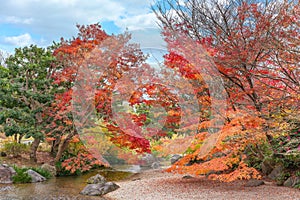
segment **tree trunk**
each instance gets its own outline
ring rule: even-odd
[[[37,149],[40,143],[40,139],[36,138],[34,138],[34,140],[31,146],[30,159],[31,160],[35,162],[37,162],[37,158],[36,155]]]
[[[67,149],[68,146],[70,141],[75,134],[75,132],[72,132],[68,134],[65,138],[61,137],[61,139],[60,139],[57,151],[57,153],[54,160],[56,162],[58,162],[62,156],[63,152]]]
[[[23,135],[22,134],[19,134],[18,143],[21,143],[21,139],[22,141]]]
[[[66,149],[69,143],[69,140],[65,139],[66,140],[61,140],[58,147],[57,153],[54,160],[56,162],[58,162],[62,156],[63,153]]]
[[[55,139],[57,140],[52,141],[51,148],[51,152],[50,152],[53,157],[55,158],[56,155],[58,151],[58,147],[60,143],[61,139],[59,136],[58,138]]]

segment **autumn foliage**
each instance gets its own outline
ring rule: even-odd
[[[18,108],[6,99],[10,96],[13,101],[20,100],[24,109],[21,114],[3,113],[0,120],[11,134],[21,134],[15,123],[24,125],[23,121],[28,121],[30,129],[23,129],[24,135],[35,137],[34,153],[42,139],[51,145],[51,152],[61,169],[71,174],[85,172],[96,166],[110,164],[106,159],[111,156],[115,159],[125,160],[129,163],[138,163],[141,156],[145,153],[154,153],[166,158],[172,154],[183,154],[183,158],[170,167],[166,171],[202,175],[206,175],[213,180],[230,181],[263,177],[259,171],[249,164],[249,151],[255,155],[255,150],[251,147],[266,143],[273,155],[295,153],[299,155],[300,146],[292,149],[288,147],[273,148],[278,138],[299,138],[300,122],[300,69],[299,40],[300,12],[299,4],[292,1],[264,1],[237,0],[221,1],[166,0],[158,3],[153,9],[161,23],[168,52],[164,57],[164,63],[154,67],[147,63],[147,57],[137,44],[130,43],[131,34],[108,35],[99,24],[78,25],[78,35],[68,40],[63,38],[39,59],[45,59],[41,66],[41,79],[30,85],[30,78],[38,75],[31,68],[27,69],[27,61],[22,57],[11,57],[8,61],[10,71],[4,67],[0,67],[4,97],[0,102],[10,110]],[[16,87],[17,82],[8,81],[10,74],[23,78],[18,79],[25,89]],[[29,123],[27,114],[28,106],[38,122]],[[45,51],[32,46],[24,52],[31,51]],[[32,91],[39,89],[36,93],[26,94],[32,84]],[[24,75],[14,74],[18,67]],[[13,96],[18,93],[24,93],[19,99]],[[49,97],[41,95],[47,89]],[[39,86],[45,78],[45,87]],[[24,69],[19,66],[24,61]],[[289,142],[280,141],[284,145]],[[15,92],[10,88],[17,88]],[[154,68],[160,68],[157,72]]]
[[[47,141],[52,142],[53,150],[57,152],[55,161],[59,161],[63,153],[74,136],[83,131],[88,131],[88,127],[98,126],[95,120],[88,120],[91,113],[96,112],[97,118],[102,120],[101,126],[106,128],[106,133],[110,141],[121,148],[128,148],[138,152],[149,152],[149,142],[145,139],[127,133],[122,130],[114,123],[112,118],[111,101],[114,88],[117,81],[131,68],[141,65],[145,58],[142,53],[135,44],[127,44],[131,36],[127,34],[116,36],[109,36],[102,30],[100,24],[95,24],[87,26],[78,26],[79,33],[77,37],[70,40],[61,39],[61,43],[54,53],[58,61],[56,73],[53,75],[54,83],[64,89],[57,93],[55,100],[48,112],[52,117],[48,128],[52,130],[47,134]],[[102,157],[99,153],[90,149],[95,157],[103,161]],[[132,115],[133,120],[141,120],[141,116]],[[93,140],[91,138],[86,138],[84,134],[81,139]],[[64,167],[70,168],[70,165],[63,164]],[[93,70],[93,76],[87,73]],[[92,69],[91,65],[99,66]],[[102,134],[101,131],[94,134]],[[64,161],[69,163],[70,159]],[[88,106],[90,102],[92,107]],[[102,162],[103,165],[108,163]],[[75,106],[79,105],[79,109]]]
[[[168,170],[174,172],[199,174],[207,174],[210,178],[225,181],[231,181],[239,179],[262,178],[257,170],[247,165],[246,148],[252,145],[257,145],[265,142],[271,144],[273,138],[286,134],[290,131],[299,127],[299,120],[292,116],[299,114],[299,85],[300,81],[299,66],[299,15],[299,5],[292,5],[286,2],[281,3],[269,2],[265,6],[254,2],[243,1],[237,6],[233,0],[228,2],[229,7],[223,3],[211,2],[217,6],[214,13],[206,1],[196,5],[192,0],[185,4],[186,10],[181,8],[179,3],[168,1],[168,5],[177,10],[178,18],[173,17],[167,13],[163,6],[158,5],[156,12],[165,28],[164,35],[168,44],[169,54],[165,56],[166,66],[179,71],[184,77],[193,81],[198,80],[198,99],[204,108],[198,124],[198,131],[191,145],[185,152],[185,156]],[[215,116],[210,117],[208,113],[204,115],[204,110],[211,109],[212,103],[212,96],[205,82],[206,75],[222,77],[223,83],[227,97],[227,110],[217,116],[224,119],[224,126],[215,128],[214,122],[218,120]],[[209,71],[210,75],[202,72],[198,68],[208,68],[205,59],[213,61],[217,71]],[[195,52],[201,52],[198,48],[203,48],[206,55],[201,57],[198,53],[195,59]],[[193,21],[191,15],[196,12],[199,20]],[[163,145],[158,145],[157,149],[163,149]],[[190,41],[194,41],[194,47],[192,46]],[[218,100],[213,103],[218,105]],[[283,115],[287,117],[283,120]]]
[[[299,121],[296,116],[299,112],[299,54],[297,50],[299,43],[299,6],[290,7],[288,3],[283,2],[277,6],[271,3],[264,6],[257,3],[244,1],[239,6],[230,1],[235,6],[229,7],[219,4],[216,13],[222,16],[221,22],[214,19],[219,16],[214,13],[210,15],[206,13],[212,11],[204,4],[198,4],[207,10],[199,14],[204,31],[199,31],[195,21],[190,21],[186,18],[179,22],[166,15],[159,16],[165,27],[163,34],[168,45],[169,54],[165,55],[164,69],[159,72],[166,77],[177,77],[169,71],[174,71],[186,81],[174,78],[158,84],[159,81],[151,76],[154,72],[149,65],[145,63],[146,58],[136,44],[128,44],[130,36],[126,34],[117,36],[108,36],[99,25],[79,26],[79,36],[68,41],[64,40],[54,54],[60,62],[57,73],[53,76],[55,83],[66,88],[62,93],[56,94],[56,100],[53,106],[53,121],[49,124],[52,130],[47,139],[63,149],[64,144],[68,144],[78,131],[83,131],[81,138],[90,143],[90,150],[94,156],[103,161],[107,144],[121,158],[138,161],[138,155],[154,151],[163,156],[181,152],[185,156],[166,171],[185,173],[206,174],[209,178],[224,181],[231,181],[239,179],[261,178],[261,174],[254,168],[248,165],[246,152],[251,146],[266,143],[271,144],[274,138],[297,128]],[[113,110],[113,107],[123,103],[124,98],[134,110]],[[96,134],[97,127],[103,135],[101,148],[91,135]],[[193,94],[187,93],[183,99],[179,94],[187,88],[192,88]],[[197,109],[184,108],[183,101],[187,104],[197,103]],[[147,125],[156,120],[162,123],[162,127],[151,127]],[[63,166],[74,171],[72,164],[63,163]],[[151,109],[163,109],[165,113],[159,111],[151,115]],[[79,160],[67,159],[68,163],[78,164]],[[175,92],[167,87],[172,85],[176,88]],[[128,96],[128,89],[136,89]],[[226,9],[230,9],[230,15],[225,15]],[[136,78],[133,73],[141,75]],[[101,153],[95,151],[102,149]],[[184,117],[186,122],[181,122]],[[163,13],[161,6],[159,11]],[[96,118],[101,120],[89,120]]]

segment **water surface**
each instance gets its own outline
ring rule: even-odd
[[[80,200],[89,199],[106,200],[106,197],[95,197],[80,195],[79,193],[86,185],[86,180],[90,177],[98,173],[104,176],[109,181],[116,181],[125,179],[134,174],[126,171],[112,170],[96,170],[86,174],[78,176],[59,177],[55,177],[41,183],[15,184],[0,184],[0,199],[3,200],[59,200],[71,200],[76,199]]]

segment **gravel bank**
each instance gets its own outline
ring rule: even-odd
[[[268,182],[264,185],[256,187],[244,187],[245,181],[239,181],[232,183],[222,183],[208,180],[203,177],[183,179],[183,175],[164,173],[159,170],[153,170],[147,171],[135,175],[128,180],[119,182],[116,183],[121,187],[119,189],[106,195],[105,198],[109,200],[188,200],[192,199],[203,200],[230,200],[228,199],[240,200],[300,200],[300,189],[295,189],[283,187],[279,187],[270,182]]]

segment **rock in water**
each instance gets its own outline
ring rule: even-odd
[[[90,177],[87,181],[88,184],[105,184],[106,182],[105,176],[104,178],[102,175],[99,174],[95,174],[97,175]]]
[[[4,184],[8,184],[13,183],[12,178],[16,173],[16,171],[11,167],[5,164],[1,164],[3,165],[0,165],[0,183]]]
[[[120,187],[116,184],[112,182],[105,182],[107,183],[95,184],[89,184],[79,193],[83,195],[94,196],[102,196],[119,188]]]
[[[31,182],[33,183],[46,181],[46,178],[41,175],[33,170],[30,169],[25,172],[30,176],[32,180]]]

